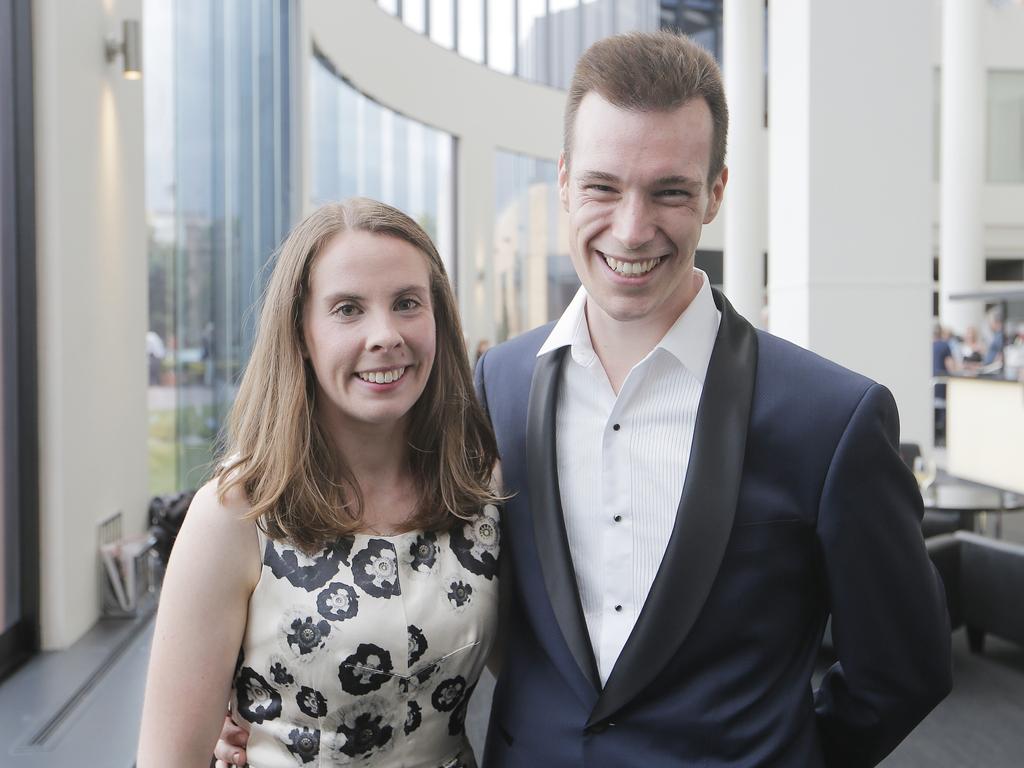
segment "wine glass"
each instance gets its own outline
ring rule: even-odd
[[[923,456],[914,457],[912,470],[920,488],[923,492],[934,483],[936,476],[936,467],[934,461]]]

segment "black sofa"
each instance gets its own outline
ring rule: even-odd
[[[965,626],[970,650],[976,653],[983,652],[985,634],[991,634],[1024,646],[1024,546],[958,530],[955,534],[932,537],[926,541],[928,553],[944,581],[952,627]]]

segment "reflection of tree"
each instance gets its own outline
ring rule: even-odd
[[[156,235],[154,229],[151,225],[148,234],[149,294],[149,330],[155,331],[165,343],[173,332],[173,275],[174,243],[161,241]]]

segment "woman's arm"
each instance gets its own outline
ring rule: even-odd
[[[195,496],[173,548],[161,594],[149,667],[138,752],[138,768],[207,768],[222,723],[231,685],[231,679],[246,625],[249,598],[259,578],[261,562],[255,524],[241,519],[248,507],[240,494],[230,494],[223,504],[217,498],[217,480],[206,484]]]

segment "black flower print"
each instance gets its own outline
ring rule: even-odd
[[[340,537],[316,556],[311,557],[300,551],[285,546],[268,539],[265,551],[264,562],[276,577],[286,579],[294,586],[304,589],[308,592],[321,588],[336,574],[339,562],[348,565],[353,541],[351,537]]]
[[[419,727],[422,721],[422,714],[420,705],[415,701],[409,701],[407,716],[404,726],[404,731],[405,735],[409,735]]]
[[[344,742],[339,747],[340,752],[350,757],[359,757],[366,759],[388,745],[392,738],[393,728],[382,713],[372,711],[356,713],[352,716],[346,716],[338,727],[337,732]]]
[[[303,728],[299,729],[293,729],[289,732],[287,748],[294,755],[304,764],[314,761],[319,752],[320,742],[320,730]]]
[[[236,695],[239,713],[250,722],[260,723],[280,717],[282,712],[282,700],[280,694],[261,676],[249,667],[242,666],[236,681]]]
[[[356,585],[372,596],[388,599],[401,594],[398,574],[396,549],[390,542],[380,539],[371,539],[365,547],[352,557],[352,572]]]
[[[431,532],[425,532],[417,537],[409,546],[410,564],[412,570],[424,573],[429,572],[436,562],[437,548],[437,536]]]
[[[454,736],[462,734],[464,730],[469,701],[476,686],[475,684],[467,689],[462,696],[458,704],[452,712],[448,724],[448,734]]]
[[[295,680],[281,661],[275,661],[270,668],[270,673],[275,683],[279,685],[286,686],[294,684]]]
[[[327,638],[330,634],[331,630],[329,623],[323,620],[315,621],[313,617],[294,617],[285,630],[285,640],[289,649],[297,656],[302,658],[325,646]]]
[[[460,580],[450,582],[448,595],[447,596],[453,607],[458,608],[462,608],[470,602],[471,596],[473,591],[472,586]]]
[[[408,696],[414,694],[428,682],[432,676],[439,668],[437,664],[432,664],[408,676],[399,678],[399,689],[402,695]]]
[[[492,579],[497,575],[500,534],[497,513],[494,507],[489,505],[483,512],[464,524],[453,528],[450,534],[450,546],[460,564],[472,573]]]
[[[319,691],[303,685],[296,697],[296,700],[300,710],[306,715],[312,718],[318,718],[323,717],[327,714],[328,706],[325,698]]]
[[[436,710],[443,712],[453,711],[462,701],[466,688],[466,680],[461,676],[456,676],[441,682],[432,694],[431,702]]]
[[[408,665],[411,669],[414,664],[420,660],[428,647],[427,641],[421,629],[413,625],[408,625]]]
[[[317,607],[320,614],[331,621],[342,621],[354,617],[358,610],[358,597],[356,591],[352,586],[338,582],[332,582],[328,587],[317,595]]]
[[[363,695],[379,689],[390,679],[393,666],[390,653],[376,645],[364,643],[358,646],[356,652],[345,659],[339,667],[339,679],[344,690],[351,695]]]

